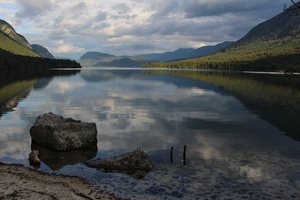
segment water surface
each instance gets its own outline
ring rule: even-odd
[[[19,163],[29,166],[28,155],[31,150],[31,141],[29,130],[38,115],[49,112],[88,122],[96,122],[98,130],[98,152],[75,152],[75,154],[57,154],[49,152],[42,152],[47,155],[39,170],[70,175],[80,175],[103,188],[114,192],[121,197],[130,197],[134,199],[200,199],[204,198],[213,199],[300,199],[300,159],[299,126],[297,122],[299,118],[299,77],[286,78],[282,75],[257,75],[246,74],[238,76],[191,71],[158,71],[107,69],[103,70],[84,70],[69,76],[58,76],[25,80],[17,80],[1,84],[0,95],[1,108],[0,129],[0,161],[10,163]],[[133,177],[119,173],[105,173],[88,167],[81,163],[85,159],[115,156],[138,148],[142,148],[150,157],[156,167],[145,178],[138,180]],[[183,146],[187,146],[186,166],[183,162]],[[174,148],[172,163],[170,159],[170,148]],[[287,87],[295,95],[290,98]],[[278,94],[274,100],[270,99]]]

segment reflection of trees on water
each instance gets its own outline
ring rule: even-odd
[[[297,140],[300,140],[300,126],[299,122],[300,116],[300,76],[269,75],[267,74],[259,74],[227,73],[216,72],[192,71],[153,71],[150,73],[162,73],[171,75],[182,76],[207,82],[220,87],[240,100],[253,112],[257,114],[262,118],[268,121],[284,132],[289,136]]]
[[[28,94],[29,94],[31,90],[33,85],[37,80],[30,80],[26,81],[20,81],[0,88],[0,116],[1,118],[2,114],[12,111],[18,104],[21,100],[22,99],[26,98]]]
[[[32,89],[39,89],[47,86],[51,81],[54,76],[66,76],[75,74],[79,71],[74,71],[70,70],[66,71],[51,71],[46,70],[43,72],[28,72],[24,73],[24,71],[20,70],[16,71],[8,70],[2,70],[0,74],[0,117],[5,113],[12,111],[18,104],[22,99],[26,98]]]

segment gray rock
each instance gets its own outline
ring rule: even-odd
[[[125,173],[134,177],[135,178],[140,179],[146,176],[153,168],[154,167],[150,159],[146,153],[142,150],[140,148],[128,153],[122,154],[118,156],[111,158],[102,158],[94,160],[84,162],[87,166],[98,169],[105,172],[118,172]]]
[[[68,151],[63,151],[57,152],[59,151],[53,151],[37,146],[32,145],[32,149],[35,149],[39,151],[39,159],[46,165],[53,170],[59,170],[68,165],[74,165],[94,158],[97,154],[97,149],[84,149]]]
[[[56,151],[67,151],[79,149],[84,149],[97,148],[97,128],[95,123],[87,123],[72,119],[73,118],[65,118],[59,115],[56,115],[50,112],[37,117],[36,121],[30,130],[30,134],[32,138],[32,143],[51,150]]]

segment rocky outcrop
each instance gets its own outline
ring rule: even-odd
[[[87,123],[72,119],[73,118],[65,118],[59,115],[56,115],[50,112],[37,117],[36,121],[30,130],[30,134],[32,138],[32,144],[42,146],[40,147],[46,148],[53,151],[67,151],[79,149],[84,149],[97,148],[97,128],[95,123]]]
[[[103,158],[84,162],[87,166],[98,169],[105,172],[118,172],[125,173],[134,177],[135,178],[140,179],[146,176],[153,168],[154,167],[150,159],[146,153],[142,150],[139,148],[131,152],[123,154],[122,155],[111,158]]]

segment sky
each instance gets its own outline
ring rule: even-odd
[[[241,38],[255,26],[262,22],[267,20],[282,12],[285,4],[290,5],[290,0],[172,0],[50,0],[0,0],[0,18],[11,24],[17,32],[26,37],[30,44],[39,44],[45,47],[56,57],[79,59],[85,52],[94,51],[116,55],[134,55],[150,53],[160,53],[168,51],[173,51],[179,48],[197,48],[208,45],[214,45],[226,41],[235,41]]]

